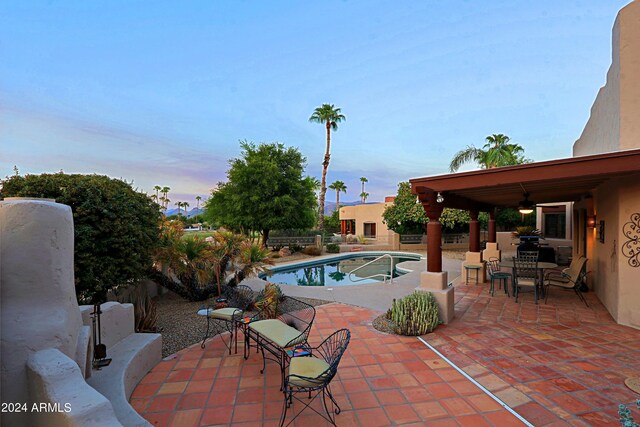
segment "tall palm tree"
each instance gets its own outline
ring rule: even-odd
[[[329,187],[331,189],[336,191],[336,206],[335,210],[339,210],[339,198],[340,192],[344,192],[346,195],[347,188],[344,182],[339,180],[334,181]]]
[[[493,134],[485,138],[486,142],[482,148],[477,148],[473,146],[469,146],[465,149],[460,151],[455,155],[450,164],[450,171],[455,172],[465,163],[472,161],[477,163],[484,169],[520,164],[531,162],[524,157],[524,148],[518,144],[509,143],[510,138],[503,134]]]
[[[155,184],[154,189],[156,192],[156,200],[160,199],[159,198],[159,193],[162,188],[158,185],[156,185]]]
[[[365,192],[365,183],[369,181],[368,180],[366,177],[360,177],[360,180],[362,184],[361,197],[361,202],[363,203],[366,201],[362,198],[362,194],[366,193]]]
[[[362,202],[362,203],[366,203],[366,199],[369,197],[369,193],[363,191],[360,195]]]
[[[196,196],[197,205],[196,214],[196,222],[198,222],[199,210],[199,206],[200,200],[203,198],[200,196]]]
[[[169,190],[170,192],[170,187],[166,186],[165,186],[160,190],[163,194],[165,199],[165,211],[168,207],[168,201],[169,203],[168,194]]]
[[[178,207],[178,216],[182,215],[181,214],[182,201],[178,201],[173,204]]]
[[[330,158],[331,130],[337,131],[339,123],[347,119],[345,116],[341,114],[341,109],[336,107],[332,104],[322,104],[321,106],[316,108],[309,119],[310,122],[324,124],[326,128],[326,149],[324,159],[322,164],[323,168],[321,182],[319,208],[319,226],[320,230],[324,230],[324,206],[326,191],[326,176]]]
[[[184,209],[185,217],[189,217],[188,216],[187,208],[189,207],[189,203],[188,202],[184,202],[183,201],[182,206]]]

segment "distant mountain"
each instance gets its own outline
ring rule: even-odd
[[[335,202],[327,201],[325,199],[325,204],[324,211],[325,215],[331,215],[335,209],[336,204]],[[347,202],[340,201],[340,206],[352,206],[361,204],[361,202],[359,201]],[[368,204],[380,203],[381,202],[373,201],[369,201],[365,203]]]
[[[202,215],[204,212],[204,208],[200,207],[202,208],[194,208],[188,211],[186,217],[191,218],[197,215]],[[170,209],[166,211],[166,216],[176,215],[178,214],[178,210],[179,209],[175,208],[174,209]],[[183,216],[185,215],[184,210],[185,209],[181,209],[180,211]]]

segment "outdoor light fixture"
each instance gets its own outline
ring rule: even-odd
[[[589,216],[587,217],[587,221],[586,223],[588,228],[595,228],[596,226],[596,217],[594,214],[593,216]]]
[[[440,192],[437,193],[436,202],[438,203],[442,203],[444,200],[444,198]]]
[[[524,200],[520,201],[519,203],[519,207],[518,209],[521,214],[529,214],[533,212],[535,205],[536,204],[532,201],[528,200],[529,194],[530,193],[525,192],[524,195]]]

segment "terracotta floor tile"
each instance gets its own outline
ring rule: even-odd
[[[170,421],[169,426],[174,427],[195,427],[199,426],[200,422],[200,418],[202,414],[202,409],[192,409],[188,410],[180,410],[176,411]]]
[[[183,394],[176,408],[182,410],[193,409],[200,409],[204,408],[209,397],[209,393],[194,393],[190,394]]]
[[[409,423],[416,422],[420,421],[420,417],[413,409],[412,405],[408,404],[403,404],[399,405],[387,405],[383,406],[384,409],[390,421],[396,424],[404,424]]]
[[[377,399],[381,406],[390,405],[394,405],[403,404],[407,402],[407,401],[403,394],[399,390],[393,389],[394,390],[383,390],[375,391],[374,393]]]
[[[214,425],[221,424],[228,425],[231,421],[233,413],[234,407],[235,406],[229,405],[225,406],[221,406],[214,408],[208,408],[204,410],[201,420],[201,425]]]
[[[373,392],[365,391],[366,392],[352,393],[348,393],[348,398],[350,402],[353,409],[358,409],[378,407],[379,403],[376,398]]]
[[[159,395],[166,394],[170,394],[183,393],[186,388],[188,381],[182,381],[180,382],[166,382],[162,384],[157,393]]]
[[[171,411],[175,409],[181,395],[177,394],[172,395],[162,396],[157,396],[151,399],[146,409],[146,412],[154,412]]]
[[[422,419],[426,421],[450,416],[449,415],[445,408],[436,401],[429,401],[425,402],[413,403],[413,408]]]
[[[169,423],[169,421],[173,414],[172,412],[162,412],[154,413],[146,412],[142,415],[148,422],[154,426],[163,427],[167,426]]]
[[[447,398],[456,397],[458,396],[458,393],[450,386],[446,383],[442,382],[443,383],[426,384],[425,387],[434,398],[438,400]]]
[[[478,410],[473,407],[466,401],[462,398],[458,397],[453,397],[455,398],[441,399],[440,398],[439,402],[442,406],[446,408],[451,415],[456,416],[475,414]]]
[[[150,384],[142,384],[137,386],[132,393],[132,397],[136,398],[149,397],[155,395],[162,385],[162,383],[154,383]]]
[[[263,403],[251,403],[253,404],[240,405],[236,405],[234,411],[232,421],[233,423],[247,421],[261,421],[263,417]]]
[[[206,380],[202,381],[197,381],[193,380],[188,383],[184,393],[187,394],[202,392],[210,392],[213,385],[213,381],[208,381]]]
[[[381,427],[390,425],[390,421],[383,409],[379,408],[374,408],[370,409],[364,409],[357,412],[357,416],[361,424],[361,425],[369,427]]]
[[[456,417],[456,421],[463,427],[493,427],[493,424],[487,421],[483,416],[476,414],[471,415]]]

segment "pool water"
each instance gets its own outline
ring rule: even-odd
[[[316,263],[273,269],[271,276],[263,275],[259,277],[274,283],[303,286],[339,286],[372,283],[381,283],[385,279],[381,276],[366,278],[373,275],[382,274],[389,275],[390,267],[390,259],[385,257],[357,271],[350,277],[349,273],[359,267],[375,259],[381,255],[355,255],[346,259],[328,260]],[[405,273],[394,267],[400,262],[420,259],[409,256],[393,256],[394,271],[392,277],[397,277]]]

